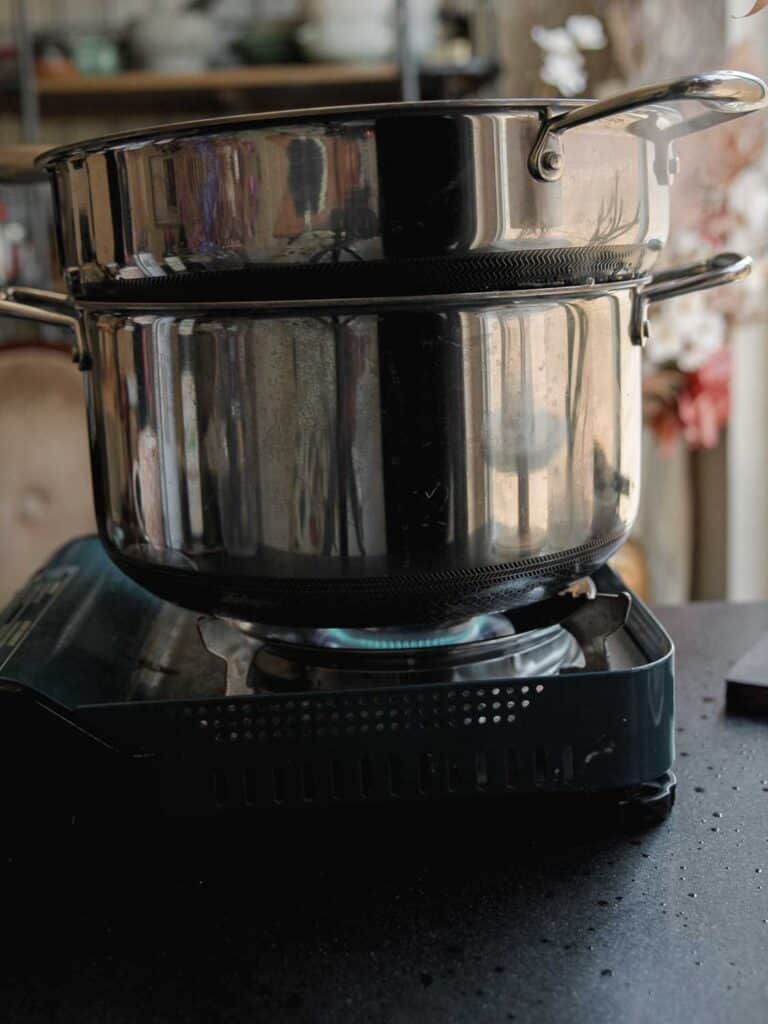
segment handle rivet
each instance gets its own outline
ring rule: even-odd
[[[553,173],[557,173],[561,171],[563,166],[563,155],[555,151],[548,151],[542,155],[541,163],[544,170]]]

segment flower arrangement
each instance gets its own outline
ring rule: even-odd
[[[564,26],[551,29],[536,24],[531,30],[531,37],[542,52],[542,65],[539,73],[541,80],[555,87],[564,96],[573,96],[582,93],[587,83],[586,63],[582,51],[601,50],[608,44],[601,19],[591,15],[573,15],[568,17]]]
[[[731,369],[730,337],[737,326],[765,315],[765,297],[768,292],[768,152],[763,118],[737,120],[698,137],[683,141],[682,170],[673,194],[673,222],[665,265],[676,266],[697,262],[718,251],[738,251],[754,256],[752,275],[738,288],[699,292],[652,306],[651,335],[646,350],[643,393],[646,422],[655,434],[662,452],[670,452],[681,436],[690,449],[715,448],[728,418]],[[593,15],[571,15],[562,27],[533,26],[530,35],[543,55],[538,77],[564,96],[583,95],[587,85],[586,51],[604,49],[610,42],[602,21]],[[748,45],[729,57],[728,65],[745,68],[757,62]],[[599,96],[622,90],[624,83],[613,79],[591,90]],[[757,0],[742,17],[748,17],[768,7],[768,0]],[[616,25],[608,18],[611,47],[621,49],[621,40],[613,38]],[[625,25],[624,12],[618,24]]]
[[[680,264],[700,260],[710,253],[724,250],[748,253],[754,257],[752,275],[738,288],[698,292],[659,304],[652,309],[650,338],[647,346],[644,382],[645,418],[658,440],[663,453],[669,451],[680,434],[690,449],[715,448],[729,415],[729,389],[731,373],[731,338],[736,327],[765,316],[765,297],[768,286],[768,157],[761,120],[755,126],[738,121],[709,133],[706,142],[696,144],[694,158],[683,162],[691,168],[687,178],[675,192],[675,221],[668,263]]]

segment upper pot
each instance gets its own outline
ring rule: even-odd
[[[670,147],[676,137],[766,105],[766,84],[748,74],[720,71],[648,87],[603,102],[546,100],[443,102],[321,109],[183,123],[96,140],[51,151],[39,159],[53,178],[60,256],[74,297],[139,301],[300,299],[450,293],[607,281],[644,274],[667,240],[670,184],[677,164]],[[681,111],[657,104],[687,100]]]

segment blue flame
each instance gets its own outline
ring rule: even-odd
[[[338,627],[318,630],[314,636],[314,642],[322,646],[334,648],[374,651],[396,651],[423,650],[466,643],[501,635],[507,635],[513,631],[508,619],[500,615],[477,616],[462,623],[445,627],[379,628],[362,628],[358,629]]]

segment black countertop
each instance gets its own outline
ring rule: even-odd
[[[8,1022],[240,1022],[404,1022],[567,1021],[762,1022],[768,1019],[768,720],[724,716],[724,676],[729,666],[768,629],[768,604],[730,606],[703,604],[660,613],[678,648],[678,803],[669,820],[656,829],[627,835],[583,820],[522,821],[502,807],[443,811],[440,820],[363,815],[351,825],[328,813],[306,820],[299,829],[265,818],[245,827],[176,824],[154,829],[129,826],[18,834],[0,877],[5,945],[0,976],[0,1005]]]

